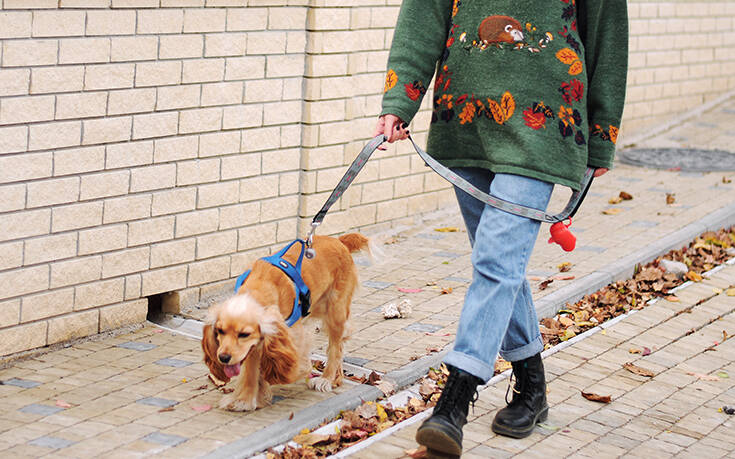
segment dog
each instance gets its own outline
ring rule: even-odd
[[[235,378],[235,390],[220,401],[219,406],[230,411],[249,411],[269,405],[272,399],[271,385],[289,384],[307,376],[311,370],[310,351],[310,335],[300,318],[290,329],[283,319],[290,316],[294,307],[295,289],[292,280],[278,268],[263,260],[257,260],[245,282],[234,297],[210,308],[201,342],[205,362],[214,378],[226,383]],[[369,240],[361,234],[351,233],[339,237],[313,236],[313,247],[317,256],[303,259],[301,275],[311,294],[311,308],[309,317],[319,318],[328,336],[327,363],[321,376],[308,379],[308,387],[318,391],[327,392],[342,384],[343,376],[342,366],[343,348],[352,297],[358,285],[357,269],[351,254],[362,251],[369,251]],[[282,257],[295,265],[301,246],[295,245]]]

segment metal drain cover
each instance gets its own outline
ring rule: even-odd
[[[720,171],[735,171],[735,153],[719,150],[680,148],[640,148],[621,151],[617,152],[617,158],[623,163],[636,166],[660,169],[675,169],[685,171],[697,172]]]

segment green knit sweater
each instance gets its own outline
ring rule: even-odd
[[[553,0],[537,1],[486,0],[403,0],[389,57],[382,113],[396,115],[409,123],[418,110],[427,85],[435,75],[433,112],[427,148],[430,154],[448,167],[480,167],[499,173],[512,173],[577,188],[587,166],[611,168],[624,101],[627,69],[628,26],[626,0]]]

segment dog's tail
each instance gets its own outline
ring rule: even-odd
[[[340,236],[339,239],[342,243],[342,244],[346,246],[350,253],[365,251],[369,251],[369,239],[361,234],[357,233],[351,233]]]

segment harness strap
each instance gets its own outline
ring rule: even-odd
[[[309,314],[310,304],[310,290],[303,280],[301,273],[301,268],[306,246],[306,241],[299,239],[292,241],[292,242],[275,254],[260,259],[278,268],[286,274],[291,279],[294,284],[295,292],[294,306],[290,315],[286,320],[286,324],[290,327],[296,323],[300,318],[305,317]],[[301,243],[301,250],[295,266],[283,258],[287,251],[296,243]],[[235,292],[236,294],[249,275],[252,270],[247,270],[237,278],[235,286]]]

